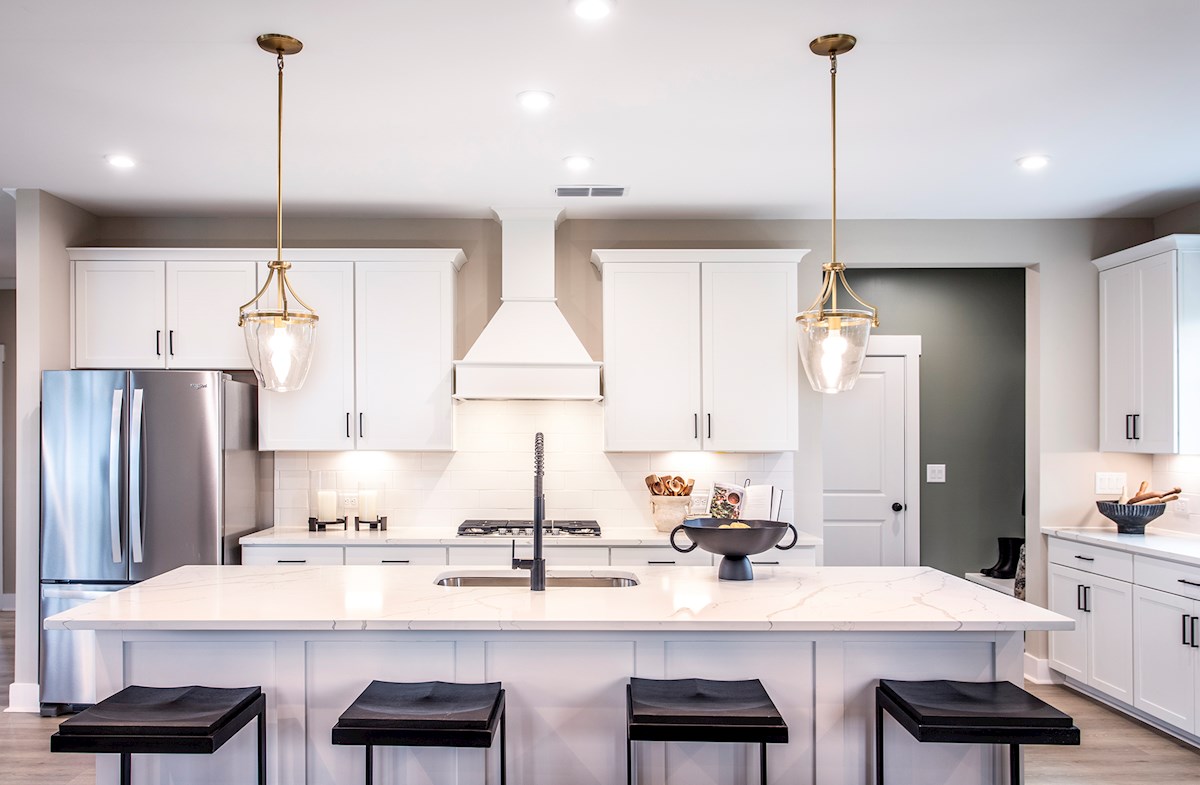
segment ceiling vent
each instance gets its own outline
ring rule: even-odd
[[[626,188],[621,186],[580,185],[556,186],[555,195],[561,197],[621,197],[625,195]]]

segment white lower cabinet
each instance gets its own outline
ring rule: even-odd
[[[242,548],[242,565],[302,564],[317,565],[340,565],[344,563],[344,549],[340,546],[312,545],[310,546],[255,546]]]
[[[1133,650],[1131,636],[1133,625],[1132,587],[1129,583],[1052,563],[1049,567],[1048,593],[1050,609],[1073,618],[1077,627],[1070,632],[1050,632],[1050,663],[1053,668],[1119,700],[1133,703]]]
[[[345,547],[345,563],[349,565],[447,565],[447,548],[439,546],[371,546],[369,547]]]
[[[1134,590],[1134,617],[1135,707],[1166,722],[1193,733],[1197,733],[1197,670],[1200,666],[1200,642],[1195,641],[1200,603],[1190,599],[1137,585]]]
[[[610,551],[610,565],[615,566],[645,566],[649,565],[664,566],[674,565],[685,566],[711,566],[713,562],[711,554],[698,548],[687,553],[681,553],[670,547],[613,547]]]

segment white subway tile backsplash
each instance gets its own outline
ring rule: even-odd
[[[275,454],[276,526],[297,528],[307,524],[307,490],[314,471],[336,471],[339,488],[353,490],[368,478],[382,487],[381,512],[389,517],[389,529],[415,525],[453,528],[466,518],[527,518],[531,515],[533,434],[540,429],[546,436],[546,473],[543,480],[549,518],[595,518],[604,528],[652,526],[644,477],[651,472],[695,478],[699,486],[715,481],[739,484],[770,482],[785,490],[785,520],[790,520],[793,456],[789,453],[764,454],[684,452],[662,453],[603,453],[603,407],[592,402],[474,401],[456,404],[456,452],[416,453],[354,452]]]

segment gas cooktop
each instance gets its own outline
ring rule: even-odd
[[[533,520],[465,520],[458,528],[458,536],[533,536]],[[596,520],[548,520],[543,522],[543,534],[553,536],[600,536],[600,527]]]

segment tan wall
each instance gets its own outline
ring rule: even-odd
[[[1154,234],[1155,238],[1180,233],[1200,233],[1200,201],[1177,209],[1160,216],[1154,220]]]
[[[2,387],[3,408],[0,414],[0,426],[3,432],[2,448],[3,452],[3,474],[2,478],[3,500],[2,516],[3,521],[2,544],[3,560],[2,569],[3,581],[2,592],[8,594],[15,592],[15,512],[16,508],[15,487],[16,403],[15,399],[16,375],[16,290],[0,290],[0,345],[5,346]]]

